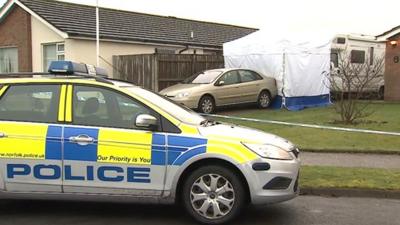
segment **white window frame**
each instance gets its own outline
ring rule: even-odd
[[[65,59],[65,43],[63,42],[61,43],[56,43],[56,52],[57,60],[59,60],[59,56],[64,56],[64,61]],[[63,50],[61,50],[63,51],[59,50],[59,46],[63,46]]]
[[[43,43],[42,46],[42,63],[41,61],[42,66],[42,70],[45,71],[48,69],[46,68],[45,67],[45,63],[44,48],[47,46],[54,46],[55,44],[56,54],[56,60],[59,60],[61,55],[62,56],[63,56],[65,61],[65,42],[59,42],[55,43]],[[64,46],[64,50],[60,51],[59,48],[59,46]]]

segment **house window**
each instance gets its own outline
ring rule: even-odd
[[[363,64],[365,61],[365,51],[356,50],[352,50],[351,53],[351,63],[356,63]]]
[[[46,71],[47,71],[52,61],[60,61],[65,60],[65,55],[64,50],[65,52],[65,47],[64,43],[56,43],[52,44],[47,44],[43,45],[43,70]]]
[[[18,72],[18,49],[14,47],[10,48],[0,48],[0,73],[7,73]]]

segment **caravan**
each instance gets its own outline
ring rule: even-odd
[[[371,67],[378,59],[382,59],[385,54],[385,43],[377,40],[375,36],[372,36],[351,34],[349,35],[336,35],[332,42],[331,51],[331,74],[334,76],[340,73],[339,65],[341,60],[340,61],[340,57],[349,57],[351,64],[363,64],[368,63]],[[363,90],[364,92],[373,93],[377,93],[379,98],[382,98],[384,93],[384,70],[382,69],[381,73],[369,83]],[[339,91],[346,91],[340,88],[339,88]],[[351,91],[356,91],[352,89]]]

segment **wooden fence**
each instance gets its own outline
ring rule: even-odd
[[[114,74],[113,72],[115,78],[128,81],[142,87],[153,90],[158,91],[175,84],[196,73],[205,70],[219,68],[224,68],[224,58],[220,55],[203,55],[183,54],[179,55],[175,54],[148,54],[146,55],[133,55],[113,56]]]

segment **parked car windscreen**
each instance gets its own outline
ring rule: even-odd
[[[222,72],[223,71],[218,71],[212,70],[214,71],[204,71],[196,74],[184,80],[183,83],[188,84],[192,83],[193,84],[208,84],[214,81]]]
[[[169,99],[156,93],[137,87],[126,87],[126,89],[139,96],[151,102],[155,103],[166,112],[180,121],[188,124],[197,125],[201,124],[206,119],[198,114],[192,110]]]

